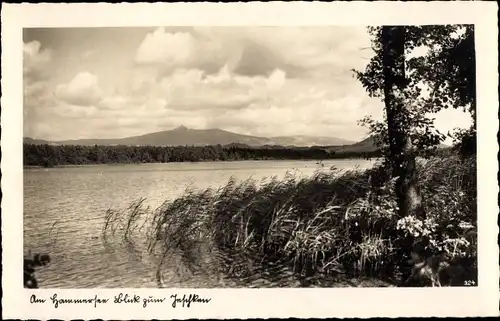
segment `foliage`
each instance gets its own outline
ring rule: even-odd
[[[374,147],[369,150],[346,150],[343,146],[325,147],[284,147],[274,146],[270,147],[228,146],[180,146],[172,147],[150,146],[60,146],[24,144],[24,166],[38,166],[51,167],[59,165],[108,164],[146,163],[189,162],[212,161],[257,160],[280,159],[328,159],[376,157],[380,155],[379,151]]]
[[[422,192],[425,196],[424,201],[428,216],[426,220],[419,220],[414,217],[404,218],[398,221],[398,228],[416,237],[425,236],[429,243],[429,250],[434,253],[443,251],[454,257],[458,255],[467,256],[475,255],[476,247],[476,230],[477,214],[476,195],[477,191],[476,172],[476,163],[474,157],[469,157],[463,160],[456,157],[448,159],[446,166],[452,166],[453,172],[442,167],[442,162],[438,159],[430,159],[424,168],[433,170],[429,173],[421,170],[420,177],[427,176],[424,180],[422,186]]]
[[[477,141],[476,128],[472,127],[466,130],[462,129],[457,130],[453,135],[451,135],[454,141],[454,150],[464,157],[468,157],[476,154],[476,139]]]
[[[263,265],[282,265],[290,267],[300,279],[318,275],[335,275],[339,273],[396,277],[402,260],[398,251],[398,241],[408,233],[428,235],[431,242],[429,251],[443,250],[456,258],[470,258],[474,262],[476,255],[476,214],[475,161],[471,158],[463,160],[455,156],[446,158],[436,157],[428,161],[419,163],[417,171],[418,179],[422,182],[425,205],[429,209],[428,220],[422,221],[412,218],[400,219],[397,215],[397,204],[394,191],[394,180],[385,168],[377,167],[363,172],[357,171],[340,172],[334,169],[330,172],[321,172],[310,178],[299,178],[289,175],[283,180],[271,179],[261,183],[250,180],[238,183],[232,180],[219,189],[191,190],[181,197],[167,202],[155,211],[150,213],[148,238],[150,251],[160,248],[164,261],[180,252],[181,263],[188,266],[192,271],[208,269],[214,266],[220,267],[224,273],[231,275],[237,272],[250,274]],[[209,263],[204,262],[203,257],[208,257]]]
[[[38,282],[35,276],[35,272],[36,268],[41,267],[47,265],[50,261],[50,256],[46,254],[42,254],[36,253],[33,257],[29,256],[24,258],[24,262],[23,266],[24,272],[24,288],[38,288]]]
[[[422,97],[422,106],[426,112],[435,112],[447,107],[467,109],[475,122],[476,107],[475,98],[476,97],[474,27],[473,25],[445,25],[443,26],[414,26],[408,27],[409,50],[421,46],[428,46],[430,51],[425,55],[408,59],[408,67],[411,71],[412,84],[416,85],[420,82],[424,82],[430,89],[429,95]]]
[[[404,129],[421,157],[426,155],[422,152],[435,147],[446,137],[434,128],[433,120],[428,115],[449,107],[456,108],[462,108],[469,111],[473,120],[473,125],[470,131],[475,131],[475,66],[474,29],[472,25],[432,25],[428,26],[405,26],[406,78],[405,101],[411,108],[406,108],[407,112],[403,120],[399,120],[400,126]],[[375,53],[364,72],[354,71],[356,77],[366,89],[371,97],[384,97],[383,49],[381,42],[381,27],[369,27],[368,30],[372,37],[372,48]],[[383,152],[388,156],[387,117],[380,121],[376,121],[370,117],[366,117],[359,121],[375,136]],[[415,56],[411,55],[414,50],[423,47],[429,48],[425,55]]]

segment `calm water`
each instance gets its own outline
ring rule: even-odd
[[[40,287],[64,288],[157,287],[156,276],[157,258],[145,251],[139,236],[135,243],[125,242],[120,236],[103,238],[102,231],[105,213],[108,208],[123,208],[139,198],[146,197],[148,205],[155,207],[183,193],[187,187],[196,188],[215,187],[225,184],[232,177],[240,181],[252,177],[257,180],[273,176],[282,177],[288,172],[293,172],[297,175],[308,176],[319,170],[328,171],[332,165],[339,169],[370,168],[374,161],[356,160],[324,161],[324,168],[312,161],[257,161],[120,165],[107,165],[46,169],[25,169],[24,174],[24,251],[50,253],[52,262],[37,273]],[[210,275],[180,275],[174,271],[175,262],[170,262],[163,275],[164,287],[197,287],[236,286],[233,281]],[[259,277],[256,286],[274,286]]]

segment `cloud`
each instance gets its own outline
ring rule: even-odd
[[[136,54],[136,62],[148,64],[149,63],[159,63],[172,64],[181,66],[185,66],[191,62],[193,54],[196,50],[197,43],[190,33],[185,32],[173,33],[167,33],[164,28],[160,28],[152,33],[148,34],[139,47]]]
[[[46,69],[50,63],[52,58],[52,51],[48,49],[41,49],[41,43],[37,41],[31,41],[23,44],[23,74],[25,81],[34,81],[38,80],[47,76]]]
[[[80,57],[82,61],[86,61],[91,59],[95,57],[98,53],[99,55],[100,50],[96,49],[89,49],[91,50],[84,51],[81,55],[81,57]]]
[[[314,135],[356,139],[365,134],[364,129],[356,125],[356,121],[368,113],[376,115],[382,111],[382,106],[369,98],[358,98],[352,95],[346,94],[343,98],[334,100],[327,98],[328,93],[318,90],[313,87],[308,89],[306,84],[290,86],[290,90],[302,86],[302,94],[295,95],[286,89],[289,94],[276,97],[269,102],[255,104],[243,110],[237,111],[229,111],[223,114],[213,116],[208,118],[207,126],[223,128],[246,134],[266,136],[299,135]]]
[[[176,69],[198,69],[210,74],[217,73],[224,65],[233,73],[245,76],[269,76],[275,69],[280,69],[290,78],[307,78],[329,80],[338,79],[342,82],[352,75],[351,68],[363,69],[373,52],[367,50],[370,46],[370,39],[364,27],[330,27],[195,27],[191,30],[180,32],[170,32],[163,28],[159,28],[146,36],[137,50],[135,60],[140,65],[154,65],[156,76],[161,77],[174,73]]]
[[[223,51],[217,54],[221,57],[227,57],[228,53],[223,52],[229,48],[237,48],[238,55],[234,55],[231,66],[234,71],[238,73],[251,76],[258,75],[267,75],[275,69],[278,68],[286,72],[288,76],[292,78],[306,76],[329,75],[332,71],[364,67],[370,53],[363,50],[370,46],[370,40],[364,27],[349,27],[329,26],[327,27],[248,27],[234,28],[216,27],[208,28],[204,27],[194,28],[194,33],[200,35],[200,38],[215,39],[224,45],[216,47]],[[203,51],[197,51],[197,55],[203,55]],[[360,59],[361,52],[365,57]]]
[[[42,137],[49,137],[54,134],[54,127],[48,122],[36,122],[29,124],[29,126],[24,125],[24,136],[27,137],[35,138]]]
[[[135,62],[139,64],[147,64],[159,65],[165,68],[167,74],[177,68],[184,68],[188,69],[193,68],[201,69],[208,72],[215,72],[227,63],[231,65],[238,60],[241,53],[239,46],[211,37],[203,37],[191,32],[168,32],[163,28],[158,28],[154,32],[147,34],[137,50],[135,57]]]
[[[63,83],[57,86],[38,84],[29,93],[29,104],[35,105],[41,99],[46,99],[43,120],[58,128],[72,129],[65,123],[87,126],[89,132],[74,130],[71,135],[118,137],[169,129],[183,124],[195,128],[215,127],[255,135],[321,134],[349,138],[358,135],[356,121],[370,111],[370,102],[355,97],[365,97],[366,93],[352,76],[349,69],[358,66],[360,60],[359,47],[364,44],[365,29],[330,27],[308,28],[227,28],[223,27],[205,28],[198,27],[179,30],[160,28],[145,35],[138,47],[115,52],[101,51],[99,61],[120,62],[112,74],[102,69],[98,62],[91,58],[85,65],[96,73],[78,72],[76,68],[66,71],[61,67],[72,68],[61,47],[61,61],[51,61],[61,68],[54,68],[52,83]],[[32,44],[25,49],[32,56],[51,57],[40,45]],[[76,59],[89,59],[96,53],[87,51],[74,52]],[[110,90],[114,94],[104,93],[100,86],[100,80]],[[59,80],[68,77],[69,72],[77,75],[67,83]],[[58,130],[58,135],[67,136],[67,132]],[[345,130],[347,123],[356,129]],[[51,60],[38,58],[38,62]]]
[[[273,32],[264,33],[262,29],[252,29],[252,34],[254,38],[260,39],[261,42],[274,50],[282,53],[281,57],[287,62],[298,67],[306,69],[313,69],[323,67],[340,67],[345,68],[346,64],[351,69],[360,63],[365,64],[360,59],[360,50],[365,46],[369,46],[370,42],[364,27],[295,27],[288,28],[280,28]]]
[[[38,121],[38,117],[42,114],[46,112],[47,109],[52,107],[52,106],[56,105],[56,99],[52,94],[46,82],[40,81],[35,83],[25,84],[23,99],[23,114],[25,122]]]
[[[99,111],[95,106],[85,106],[85,107],[77,105],[71,105],[61,104],[52,110],[53,114],[58,115],[65,118],[88,119],[88,120],[94,118]]]
[[[155,74],[154,68],[136,69],[135,76],[131,78],[130,86],[143,90],[140,94],[122,95],[105,97],[96,105],[98,109],[93,111],[79,111],[75,108],[64,110],[83,117],[110,119],[109,126],[130,126],[135,123],[138,128],[144,128],[143,133],[172,128],[183,124],[189,127],[200,128],[220,128],[252,135],[272,136],[301,134],[335,136],[350,138],[362,135],[365,130],[356,126],[357,121],[368,113],[375,114],[381,109],[379,100],[368,98],[361,86],[351,86],[356,81],[345,80],[341,83],[330,83],[322,81],[312,81],[308,79],[289,79],[285,71],[276,69],[267,76],[248,76],[235,73],[226,65],[217,72],[210,74],[198,69],[176,69],[172,74],[162,77]],[[344,133],[349,128],[348,136]],[[123,119],[117,124],[117,119]]]
[[[106,97],[99,101],[98,106],[100,109],[105,110],[121,110],[126,109],[130,102],[128,98],[118,95],[116,96]]]
[[[358,120],[369,114],[380,120],[384,112],[381,100],[369,97],[359,82],[353,78],[351,68],[363,69],[370,58],[369,38],[364,27],[229,27],[159,28],[149,33],[137,30],[137,42],[130,40],[125,32],[121,44],[105,50],[100,47],[104,40],[114,41],[97,32],[95,45],[88,47],[93,41],[90,36],[85,48],[81,47],[77,38],[48,50],[36,41],[25,44],[24,58],[25,87],[24,105],[25,113],[26,132],[37,131],[39,138],[122,137],[169,129],[182,124],[192,128],[219,128],[245,134],[265,136],[302,135],[334,136],[355,140],[363,138],[367,130],[357,125]],[[81,65],[73,63],[85,58],[85,68],[94,73],[80,72]],[[88,48],[99,50],[99,59],[91,59],[96,53]],[[456,118],[444,116],[439,122]]]
[[[24,93],[24,104],[30,106],[43,105],[43,101],[45,101],[51,97],[50,93],[50,89],[47,83],[43,81],[39,81],[25,84]]]
[[[143,97],[155,97],[166,103],[155,108],[158,118],[157,126],[166,129],[182,124],[196,128],[221,128],[246,134],[270,136],[275,135],[290,135],[301,134],[333,136],[356,139],[365,133],[365,129],[356,126],[358,120],[367,114],[381,115],[382,106],[378,99],[369,98],[362,87],[352,77],[336,82],[320,81],[308,78],[298,79],[289,79],[287,73],[280,69],[276,69],[267,76],[258,75],[254,76],[241,75],[231,69],[226,65],[217,72],[210,74],[198,69],[176,69],[173,73],[158,80],[150,81],[147,87],[149,92]],[[146,117],[153,112],[146,112],[144,108],[133,107],[138,116]]]
[[[102,100],[103,92],[99,86],[98,77],[88,72],[80,72],[67,84],[63,84],[58,86],[55,93],[59,99],[70,104],[80,106],[88,106],[95,105]]]
[[[211,110],[233,110],[244,109],[251,105],[268,99],[269,95],[281,89],[286,81],[286,76],[284,72],[280,70],[276,70],[268,77],[253,77],[239,76],[234,74],[229,70],[228,66],[224,66],[217,74],[208,75],[202,71],[196,69],[186,70],[182,69],[176,70],[173,74],[168,77],[163,78],[159,86],[164,90],[167,101],[167,107],[171,109],[198,110],[206,109]]]
[[[47,81],[50,73],[50,65],[52,61],[52,51],[48,49],[42,49],[41,43],[37,41],[33,41],[23,44],[23,125],[28,135],[35,136],[39,134],[44,136],[50,131],[50,127],[43,122],[46,120],[47,109],[54,104],[54,97]]]
[[[286,74],[282,70],[276,69],[271,73],[271,74],[268,79],[267,82],[268,87],[270,91],[276,91],[282,88],[286,80]]]
[[[360,47],[360,41],[369,45],[369,41],[364,28],[350,28],[349,32],[345,32],[346,28],[334,27],[310,27],[304,28],[278,27],[239,27],[235,28],[215,27],[197,27],[190,31],[176,32],[170,32],[163,28],[159,28],[146,36],[136,51],[135,62],[141,65],[152,64],[162,66],[165,74],[173,72],[176,68],[189,69],[193,68],[202,70],[208,73],[215,73],[226,64],[230,70],[240,74],[250,76],[263,75],[267,76],[275,69],[282,69],[290,76],[294,77],[304,73],[309,73],[311,68],[342,67],[353,57],[352,52],[356,58]],[[331,52],[341,50],[337,55]]]

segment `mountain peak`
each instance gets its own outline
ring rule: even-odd
[[[251,146],[273,146],[271,145],[304,147],[311,146],[339,146],[352,144],[352,142],[332,137],[298,136],[266,137],[261,137],[239,134],[217,128],[205,129],[191,129],[183,125],[171,129],[137,136],[126,137],[117,139],[85,139],[50,142],[25,138],[23,142],[34,144],[49,144],[51,143],[61,145],[84,145],[89,146],[96,145],[125,145],[136,146],[140,145],[163,146],[183,146],[187,145],[192,146],[240,144]]]
[[[181,125],[177,127],[172,130],[180,131],[184,131],[189,129],[185,126],[183,125]]]

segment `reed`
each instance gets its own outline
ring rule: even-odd
[[[241,182],[230,180],[226,185],[216,189],[189,190],[179,198],[167,202],[148,214],[148,247],[151,252],[159,249],[163,259],[178,254],[181,261],[190,271],[216,268],[230,275],[234,272],[251,274],[258,267],[281,264],[290,267],[297,276],[328,275],[341,273],[362,276],[395,277],[402,259],[398,257],[397,240],[409,233],[416,235],[425,234],[430,240],[431,250],[448,252],[454,257],[476,258],[476,164],[473,158],[463,159],[453,156],[444,158],[436,157],[418,164],[418,175],[428,219],[424,223],[414,219],[400,220],[397,216],[394,181],[390,179],[388,170],[380,166],[364,171],[340,171],[334,168],[326,172],[319,172],[309,178],[300,178],[291,174],[282,179],[273,178],[262,183],[251,179]],[[113,222],[130,222],[130,215],[137,216],[136,206],[124,211],[109,211],[105,230],[114,230]],[[124,230],[128,237],[131,233],[131,223]]]

